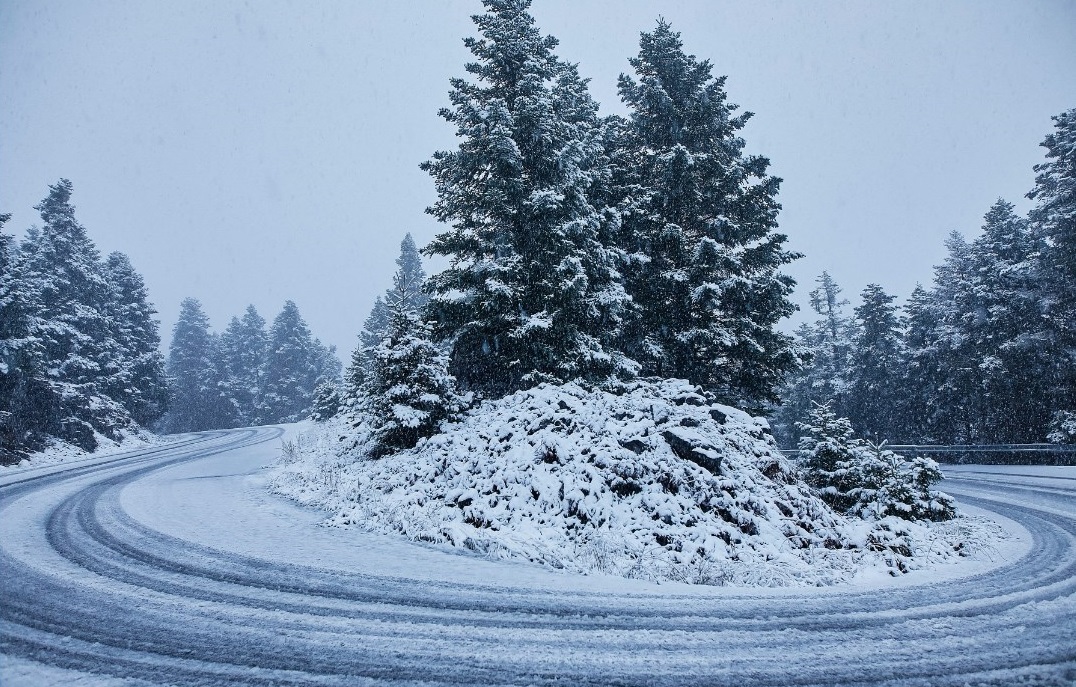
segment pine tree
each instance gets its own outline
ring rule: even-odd
[[[224,371],[219,366],[219,341],[210,331],[208,319],[198,299],[188,298],[181,303],[180,315],[174,328],[166,369],[173,382],[171,405],[163,423],[167,432],[175,433],[234,427],[237,421],[234,408],[226,394]]]
[[[400,245],[400,254],[396,260],[397,268],[397,276],[401,283],[401,288],[396,289],[398,295],[402,295],[405,299],[400,306],[414,312],[421,312],[430,300],[424,289],[427,277],[423,267],[421,255],[410,233],[406,233]],[[391,289],[386,292],[386,299],[390,297]]]
[[[966,335],[977,314],[974,295],[975,289],[971,247],[960,233],[953,231],[945,242],[949,253],[942,265],[936,267],[931,299],[936,303],[939,316],[935,345],[939,385],[934,392],[932,402],[937,410],[934,419],[934,426],[939,438],[947,443],[962,444],[979,443],[984,410],[981,406],[981,379],[978,353]]]
[[[312,356],[316,372],[315,378],[317,384],[327,382],[335,385],[339,384],[342,378],[343,365],[336,354],[336,349],[334,345],[326,346],[318,339],[314,337],[312,346],[313,350]]]
[[[1036,166],[1035,188],[1026,195],[1038,203],[1029,215],[1036,231],[1044,240],[1046,245],[1040,259],[1044,287],[1040,307],[1049,323],[1050,347],[1054,352],[1048,377],[1053,381],[1049,393],[1051,406],[1058,412],[1076,412],[1076,109],[1071,109],[1053,117],[1055,127],[1041,145],[1046,148],[1046,161]]]
[[[35,207],[41,214],[43,224],[40,230],[29,234],[21,249],[23,281],[34,293],[37,315],[42,324],[39,330],[48,382],[59,399],[58,436],[88,451],[97,448],[95,433],[118,439],[119,432],[130,424],[130,418],[121,404],[106,394],[109,361],[122,357],[121,345],[113,339],[107,312],[111,294],[98,251],[76,218],[70,200],[73,186],[69,180],[62,179],[50,188],[49,196]]]
[[[964,333],[967,343],[976,353],[981,384],[979,405],[982,409],[980,437],[987,443],[1017,443],[1041,441],[1047,433],[1051,414],[1049,386],[1051,359],[1049,323],[1042,305],[1042,276],[1036,264],[1046,245],[1030,230],[1027,222],[1015,214],[1011,204],[999,199],[984,217],[983,233],[971,245],[973,295],[970,301],[975,316],[966,319]]]
[[[909,461],[885,448],[884,442],[871,443],[855,437],[850,420],[835,415],[827,404],[816,404],[809,415],[808,421],[801,424],[800,461],[808,483],[817,488],[821,497],[836,510],[865,519],[873,519],[894,516],[911,520],[948,520],[956,514],[955,504],[949,495],[930,489],[943,478],[936,462],[926,458],[916,458]]]
[[[815,403],[809,413],[807,421],[798,425],[802,435],[799,441],[799,460],[807,482],[818,489],[824,500],[835,509],[843,512],[855,505],[856,499],[850,492],[856,487],[852,468],[859,452],[863,447],[863,442],[855,437],[850,421],[846,418],[837,416],[827,403],[819,404]]]
[[[329,380],[324,380],[317,385],[314,391],[313,407],[310,418],[317,422],[324,422],[340,413],[343,408],[339,389],[336,383]]]
[[[1059,444],[1076,445],[1076,413],[1068,411],[1058,411],[1053,416],[1050,427],[1050,431],[1047,436],[1048,442]]]
[[[268,348],[268,339],[265,327],[266,323],[253,305],[249,305],[241,318],[233,317],[220,339],[221,366],[224,370],[226,393],[235,411],[237,423],[242,427],[258,424],[256,403],[260,396],[263,382],[262,375]]]
[[[848,375],[850,380],[847,404],[850,419],[877,442],[883,437],[893,437],[904,431],[904,419],[900,413],[901,408],[899,384],[904,372],[905,356],[901,334],[902,326],[893,298],[876,284],[869,284],[862,293],[862,304],[855,309],[856,330]]]
[[[104,389],[107,394],[122,403],[135,421],[148,428],[162,416],[167,406],[169,390],[164,368],[164,359],[160,352],[159,324],[154,318],[156,311],[149,301],[143,278],[133,267],[125,253],[114,252],[108,256],[105,266],[105,273],[110,289],[107,311],[112,330],[111,336],[119,345],[117,355],[107,362]]]
[[[260,422],[270,424],[296,422],[309,416],[313,403],[313,393],[318,380],[319,373],[317,352],[310,331],[293,301],[288,300],[270,327],[268,349],[264,370],[264,389],[258,404],[258,414]]]
[[[41,322],[35,315],[37,304],[20,268],[20,256],[13,236],[0,232],[0,465],[18,462],[30,452],[43,448],[46,437],[57,429],[59,397],[53,390],[45,371],[44,348],[40,336]],[[0,214],[0,230],[10,218],[10,214]]]
[[[917,284],[904,307],[906,325],[903,337],[905,354],[904,375],[901,385],[900,414],[905,422],[903,436],[910,437],[914,443],[946,443],[950,438],[939,431],[938,414],[942,410],[938,405],[937,390],[942,386],[942,354],[939,346],[942,317],[940,305],[927,290]]]
[[[438,152],[422,167],[433,176],[439,199],[427,212],[451,226],[427,247],[427,253],[448,256],[451,266],[430,280],[432,296],[429,312],[437,339],[452,341],[451,369],[465,387],[496,396],[545,381],[601,380],[629,365],[606,346],[626,304],[614,255],[600,241],[607,212],[593,205],[590,190],[608,182],[609,174],[603,133],[594,104],[576,70],[555,57],[556,38],[542,36],[528,12],[529,0],[483,0],[488,14],[473,17],[482,37],[464,40],[477,60],[465,67],[477,82],[452,79],[452,108],[440,112],[455,127],[462,142],[455,152]]]
[[[363,409],[372,429],[372,455],[382,455],[397,450],[411,448],[422,438],[435,434],[443,421],[451,419],[464,406],[455,389],[455,379],[448,373],[446,357],[430,339],[429,326],[423,322],[408,301],[412,288],[398,271],[395,281],[396,286],[389,295],[388,304],[390,323],[386,334],[372,352],[370,370],[363,392]]]
[[[345,402],[353,403],[357,400],[370,369],[373,349],[377,347],[388,331],[391,317],[385,300],[391,297],[393,289],[389,288],[384,297],[378,297],[359,335],[359,343],[352,355],[345,379]],[[428,296],[425,292],[426,274],[422,265],[421,255],[409,232],[401,243],[400,254],[396,261],[398,271],[402,276],[408,295],[404,306],[416,313],[423,312],[429,300]]]
[[[842,290],[825,270],[816,280],[818,286],[810,292],[811,307],[819,317],[816,321],[800,325],[795,332],[797,355],[802,361],[799,369],[790,375],[781,389],[781,405],[774,415],[774,433],[783,446],[796,446],[800,435],[798,424],[805,421],[815,404],[828,404],[836,414],[844,414],[847,407],[850,381],[848,374],[851,363],[852,340],[854,335],[852,323],[842,310],[849,302],[839,297]]]
[[[365,322],[362,330],[359,335],[359,342],[352,354],[350,362],[345,375],[345,396],[344,403],[350,406],[355,404],[361,395],[365,382],[368,377],[371,364],[372,351],[380,342],[387,330],[390,322],[390,316],[389,311],[382,297],[378,296],[372,309]]]
[[[767,174],[769,162],[765,157],[743,155],[744,141],[738,134],[752,114],[733,115],[737,107],[727,102],[723,78],[711,77],[711,64],[684,53],[679,35],[662,19],[652,33],[642,33],[639,55],[631,60],[636,77],[620,76],[619,94],[632,113],[618,164],[627,169],[617,176],[622,184],[623,242],[634,266],[627,287],[640,312],[638,317],[625,331],[624,344],[627,354],[642,363],[643,374],[687,379],[714,392],[724,402],[752,409],[776,400],[774,389],[798,363],[790,337],[775,330],[776,323],[796,310],[788,298],[795,283],[778,269],[800,256],[783,248],[786,237],[775,232],[780,205],[776,201],[780,180]]]

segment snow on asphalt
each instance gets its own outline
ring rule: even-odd
[[[0,681],[3,685],[278,684],[847,684],[1073,684],[1076,668],[1076,469],[1007,471],[961,465],[945,486],[967,511],[991,516],[998,524],[997,544],[961,564],[822,589],[752,589],[660,584],[601,575],[572,575],[529,564],[488,559],[360,531],[316,526],[324,517],[266,493],[263,466],[277,458],[281,440],[273,431],[212,433],[209,437],[54,474],[47,470],[4,475],[0,484]]]

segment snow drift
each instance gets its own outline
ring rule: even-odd
[[[404,535],[416,541],[447,544],[499,558],[520,558],[572,571],[707,584],[818,585],[845,580],[867,565],[901,572],[927,561],[955,557],[960,542],[945,539],[960,528],[930,527],[893,518],[874,521],[849,520],[833,512],[798,476],[793,465],[779,453],[765,423],[731,407],[712,404],[684,381],[637,382],[613,393],[573,385],[544,385],[483,404],[413,449],[377,459],[367,458],[368,432],[339,418],[306,434],[298,446],[289,444],[271,482],[274,491],[330,511],[329,524]]]

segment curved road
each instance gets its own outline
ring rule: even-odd
[[[79,678],[79,684],[312,684],[797,685],[864,684],[928,685],[1076,685],[1076,479],[961,472],[945,485],[961,502],[996,512],[1022,525],[1031,536],[1027,554],[982,574],[925,585],[898,584],[888,588],[762,591],[658,586],[629,582],[613,593],[596,588],[592,580],[444,553],[421,545],[387,543],[373,535],[347,534],[366,554],[353,565],[322,563],[312,554],[252,554],[249,541],[221,542],[199,518],[210,517],[192,498],[212,484],[232,485],[275,455],[282,429],[259,428],[190,435],[175,443],[71,467],[0,476],[0,659],[21,667],[6,674],[11,682]],[[296,516],[270,506],[256,514],[258,527],[282,532]],[[387,551],[411,551],[424,570],[413,574]],[[205,532],[205,537],[177,537],[180,531]]]

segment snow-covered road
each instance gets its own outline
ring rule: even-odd
[[[891,583],[820,589],[752,590],[653,584],[600,576],[578,577],[519,563],[487,560],[353,530],[313,527],[320,517],[272,497],[263,488],[260,468],[277,455],[282,429],[263,428],[201,434],[111,459],[0,476],[0,681],[5,685],[71,683],[84,684],[542,684],[757,685],[860,684],[941,685],[1076,685],[1076,471],[1062,469],[952,470],[944,487],[966,507],[994,512],[1015,536],[999,547],[996,563],[968,576],[952,570],[914,573]]]

